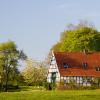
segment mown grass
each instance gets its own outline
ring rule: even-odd
[[[36,90],[25,91],[15,92],[6,92],[8,93],[2,92],[0,94],[0,100],[100,100],[100,89],[96,90],[76,90],[60,91],[52,91]]]

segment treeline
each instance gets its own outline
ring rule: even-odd
[[[81,21],[80,23],[76,25],[72,24],[68,25],[67,29],[62,32],[60,38],[60,40],[50,49],[56,52],[81,52],[86,51],[91,52],[100,51],[100,32],[91,24],[86,21]]]
[[[25,86],[43,86],[43,84],[46,80],[46,65],[42,62],[38,62],[30,60],[28,58],[25,53],[21,50],[18,50],[17,46],[16,46],[15,42],[11,41],[8,41],[4,43],[0,43],[0,91],[4,91],[6,92],[13,89],[15,90],[20,88],[19,87],[23,85],[23,86],[27,85]],[[27,63],[26,64],[26,65],[24,70],[20,72],[18,68],[20,66],[19,63],[21,60]]]

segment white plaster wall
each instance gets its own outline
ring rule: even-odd
[[[47,78],[47,82],[51,83],[49,82],[51,82],[51,78],[52,72],[56,72],[56,81],[59,82],[60,82],[60,75],[58,67],[56,61],[54,54],[52,52],[52,57],[50,66],[48,70]]]

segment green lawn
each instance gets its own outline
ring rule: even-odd
[[[38,90],[38,91],[33,90],[32,92],[32,90],[30,91],[13,92],[3,93],[5,92],[0,93],[0,100],[100,100],[100,89],[98,90],[75,90],[61,91],[42,91]]]

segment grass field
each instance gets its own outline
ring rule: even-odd
[[[98,90],[75,90],[61,91],[44,91],[36,90],[38,91],[34,90],[25,91],[15,92],[6,92],[8,93],[2,92],[0,94],[0,100],[100,100],[100,89]]]

